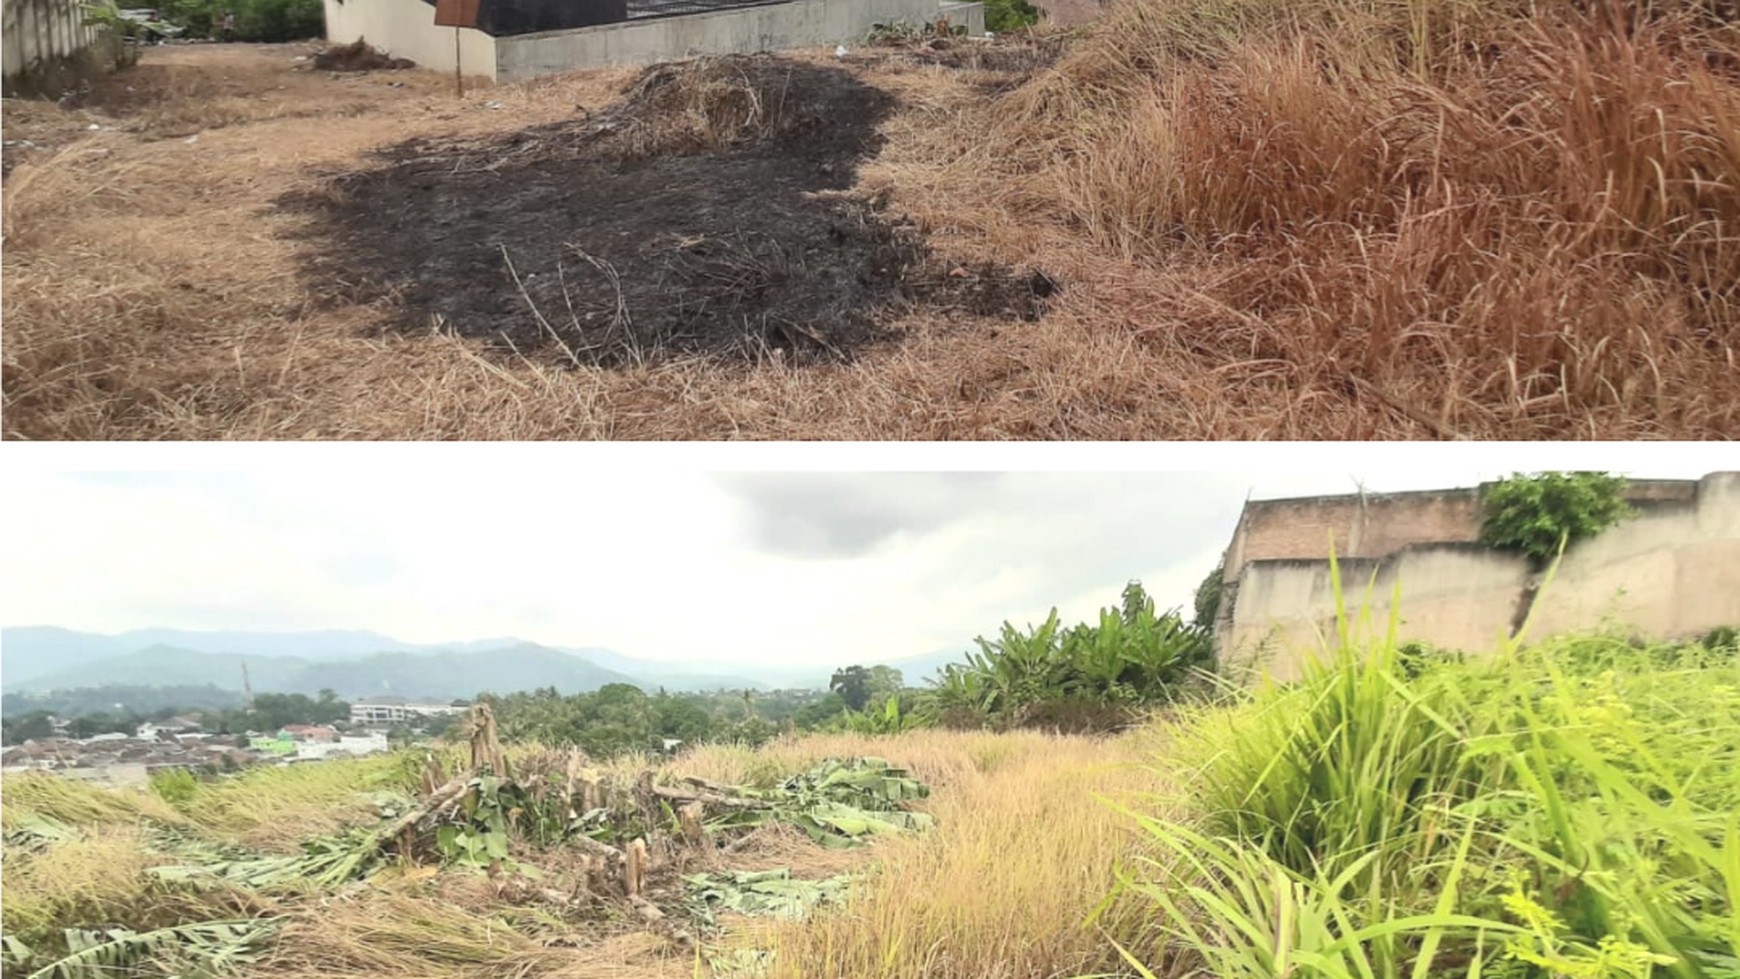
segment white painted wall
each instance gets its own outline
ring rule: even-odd
[[[496,40],[481,31],[434,26],[435,7],[420,0],[324,0],[326,38],[336,45],[361,39],[395,57],[409,58],[423,68],[450,73],[455,69],[455,30],[459,35],[459,67],[464,75],[494,79],[496,72]]]

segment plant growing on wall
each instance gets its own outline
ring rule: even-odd
[[[1212,629],[1221,603],[1223,586],[1224,564],[1224,560],[1217,564],[1198,586],[1194,594],[1194,624],[1201,628]]]
[[[1481,500],[1483,515],[1482,542],[1495,548],[1520,552],[1540,567],[1555,557],[1561,548],[1594,536],[1628,516],[1631,511],[1624,497],[1627,480],[1602,472],[1545,472],[1512,475],[1485,488]]]

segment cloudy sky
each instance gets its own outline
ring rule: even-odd
[[[155,626],[197,629],[373,629],[406,641],[433,642],[510,635],[552,644],[604,646],[639,658],[781,665],[901,657],[964,644],[1003,621],[1041,619],[1050,605],[1078,618],[1114,601],[1125,580],[1140,577],[1163,605],[1184,604],[1226,545],[1244,499],[1354,491],[1358,480],[1371,492],[1472,484],[1520,468],[1381,464],[1379,453],[1363,471],[1131,473],[723,473],[488,466],[235,473],[66,473],[11,476],[0,490],[5,532],[0,551],[0,619],[6,625],[55,625],[100,633]],[[1696,477],[1708,464],[1629,469],[1636,476]]]

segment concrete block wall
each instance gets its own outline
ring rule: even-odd
[[[1633,487],[1637,516],[1567,551],[1551,582],[1534,601],[1526,638],[1537,640],[1612,623],[1653,639],[1697,636],[1717,626],[1740,624],[1740,473],[1716,473],[1697,482],[1653,483]],[[1467,541],[1412,542],[1381,556],[1352,556],[1338,563],[1350,614],[1367,605],[1377,635],[1385,628],[1399,583],[1399,637],[1477,653],[1494,650],[1507,637],[1535,576],[1527,560]],[[1279,679],[1295,679],[1306,660],[1335,636],[1335,609],[1329,563],[1325,557],[1255,557],[1246,552],[1236,576],[1228,575],[1216,636],[1223,664],[1233,669],[1259,667]]]
[[[118,38],[84,23],[85,15],[78,0],[0,0],[0,83],[5,95],[26,94],[56,95],[86,77],[130,61],[130,54]]]
[[[661,18],[496,39],[496,78],[505,82],[584,68],[645,64],[699,55],[731,54],[858,42],[878,23],[901,21],[916,25],[936,20],[939,0],[796,0],[701,14]]]

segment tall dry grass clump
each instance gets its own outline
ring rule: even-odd
[[[1388,399],[1443,434],[1546,431],[1576,417],[1584,424],[1648,420],[1640,431],[1730,433],[1740,415],[1732,390],[1740,296],[1740,33],[1719,7],[1410,0],[1401,3],[1132,0],[1055,69],[1010,96],[1004,135],[1043,179],[1014,194],[1014,205],[1047,212],[1124,256],[1192,270],[1169,311],[1205,345]]]
[[[935,804],[936,829],[913,837],[879,843],[873,852],[874,868],[844,909],[777,926],[754,938],[754,944],[773,953],[770,976],[780,979],[847,977],[854,979],[1005,979],[1102,973],[1118,967],[1118,957],[1089,919],[1104,898],[1116,864],[1130,854],[1137,836],[1114,804],[1153,789],[1152,776],[1137,764],[1139,735],[1112,740],[1024,733],[992,735],[918,731],[886,739],[891,758],[910,743],[921,758],[951,744],[966,756],[993,745],[1003,746],[984,768],[960,771]]]

